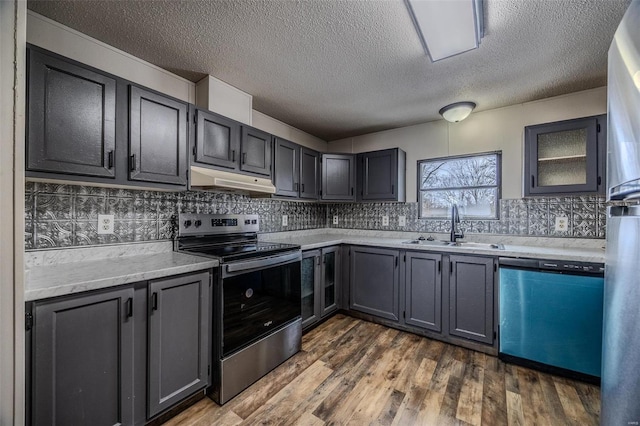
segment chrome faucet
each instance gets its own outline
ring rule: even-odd
[[[451,225],[450,238],[450,242],[455,243],[458,238],[464,238],[464,233],[462,229],[458,232],[456,224],[459,224],[460,222],[458,207],[455,203],[454,205],[453,203],[451,213]]]

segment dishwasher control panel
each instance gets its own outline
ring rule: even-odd
[[[524,259],[520,258],[500,258],[499,263],[501,267],[521,269],[562,272],[598,275],[604,275],[605,267],[604,263],[555,260]]]

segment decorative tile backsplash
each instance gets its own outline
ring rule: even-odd
[[[260,214],[260,232],[273,232],[319,228],[326,226],[326,205],[284,201],[265,198],[252,198],[238,194],[203,192],[168,192],[39,183],[27,182],[25,190],[25,249],[37,249],[169,239],[172,235],[171,217],[179,212],[196,213],[213,213]],[[97,235],[97,214],[114,214],[114,234]],[[288,227],[282,227],[282,215],[288,215]]]
[[[606,210],[604,197],[590,196],[576,196],[527,199],[506,199],[500,201],[500,220],[464,220],[463,214],[460,228],[469,233],[483,233],[531,236],[546,236],[584,238],[605,238]],[[426,219],[418,219],[418,203],[384,203],[354,204],[345,203],[330,205],[327,214],[328,218],[332,219],[334,215],[338,215],[338,225],[333,225],[332,220],[328,220],[328,226],[335,228],[404,231],[423,233],[449,232],[451,225],[449,220]],[[555,231],[555,217],[568,217],[568,231]],[[398,224],[398,216],[405,216],[407,224],[401,228]],[[382,226],[383,215],[389,216],[389,226]]]
[[[171,239],[171,217],[179,212],[260,214],[260,232],[276,232],[331,227],[335,228],[404,231],[421,233],[450,232],[449,220],[418,219],[418,203],[350,203],[328,204],[295,202],[263,198],[252,198],[239,194],[204,192],[164,192],[27,182],[25,193],[25,249],[39,249]],[[605,238],[606,210],[603,197],[585,196],[508,200],[500,200],[500,220],[463,220],[460,227],[467,233],[480,233],[591,238]],[[108,235],[97,235],[97,214],[115,214],[115,233]],[[555,232],[555,218],[560,216],[568,217],[568,231]],[[398,218],[401,214],[406,217],[406,226],[398,227]],[[382,215],[389,215],[389,226],[382,226]],[[288,215],[288,227],[282,227],[282,215]],[[339,225],[331,224],[334,215],[338,215]]]

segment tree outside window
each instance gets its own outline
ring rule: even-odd
[[[500,198],[501,168],[501,151],[488,153],[423,160],[418,161],[418,192],[421,218],[445,218],[449,217],[452,205],[456,203],[465,219],[498,219],[498,202]]]

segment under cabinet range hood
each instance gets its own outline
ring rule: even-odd
[[[191,166],[190,171],[190,189],[195,190],[227,190],[237,192],[246,192],[252,195],[267,196],[276,192],[276,189],[270,179],[257,177],[217,170],[195,166]]]

